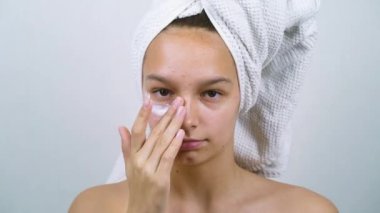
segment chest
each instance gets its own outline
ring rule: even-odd
[[[169,210],[168,213],[179,213],[177,212],[186,213],[249,213],[258,212],[263,213],[263,211],[259,211],[259,210],[258,206],[253,205],[250,203],[242,203],[228,202],[224,202],[220,201],[222,202],[215,203],[211,205],[200,205],[189,203],[182,202],[178,203],[173,203],[169,206]]]

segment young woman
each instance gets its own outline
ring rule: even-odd
[[[91,212],[146,213],[224,213],[238,212],[303,213],[334,213],[339,212],[329,200],[307,189],[270,180],[241,168],[234,160],[234,130],[238,116],[240,100],[240,90],[235,62],[228,48],[207,17],[205,13],[173,22],[154,38],[147,50],[144,58],[142,76],[143,91],[147,95],[133,126],[130,130],[124,127],[119,127],[128,180],[122,182],[94,187],[82,192],[74,201],[70,209],[71,213]],[[170,104],[170,108],[161,119],[156,119],[152,111],[152,105],[157,104]],[[148,126],[152,129],[150,135],[144,135]]]

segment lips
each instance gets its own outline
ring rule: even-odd
[[[183,142],[180,149],[182,151],[186,151],[195,150],[199,148],[204,144],[205,140],[196,139],[190,138],[187,138],[183,139]]]
[[[184,138],[183,141],[183,143],[194,142],[199,142],[204,140],[202,140],[190,138]]]

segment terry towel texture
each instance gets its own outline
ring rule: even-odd
[[[319,0],[155,0],[136,31],[132,45],[130,74],[137,84],[136,88],[141,92],[141,77],[143,57],[148,46],[155,36],[171,22],[178,17],[185,17],[197,14],[204,10],[231,52],[237,67],[241,97],[240,112],[235,131],[235,159],[240,166],[250,171],[261,174],[266,177],[277,177],[286,169],[291,141],[291,120],[297,101],[297,94],[302,83],[316,38],[317,32],[315,17],[320,5]],[[123,158],[120,156],[108,181],[109,182],[119,181],[125,178]]]

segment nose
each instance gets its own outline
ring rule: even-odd
[[[184,101],[184,106],[186,110],[186,113],[182,127],[185,131],[197,128],[197,127],[199,124],[198,114],[198,110],[196,101],[191,98],[187,98],[183,97]]]

